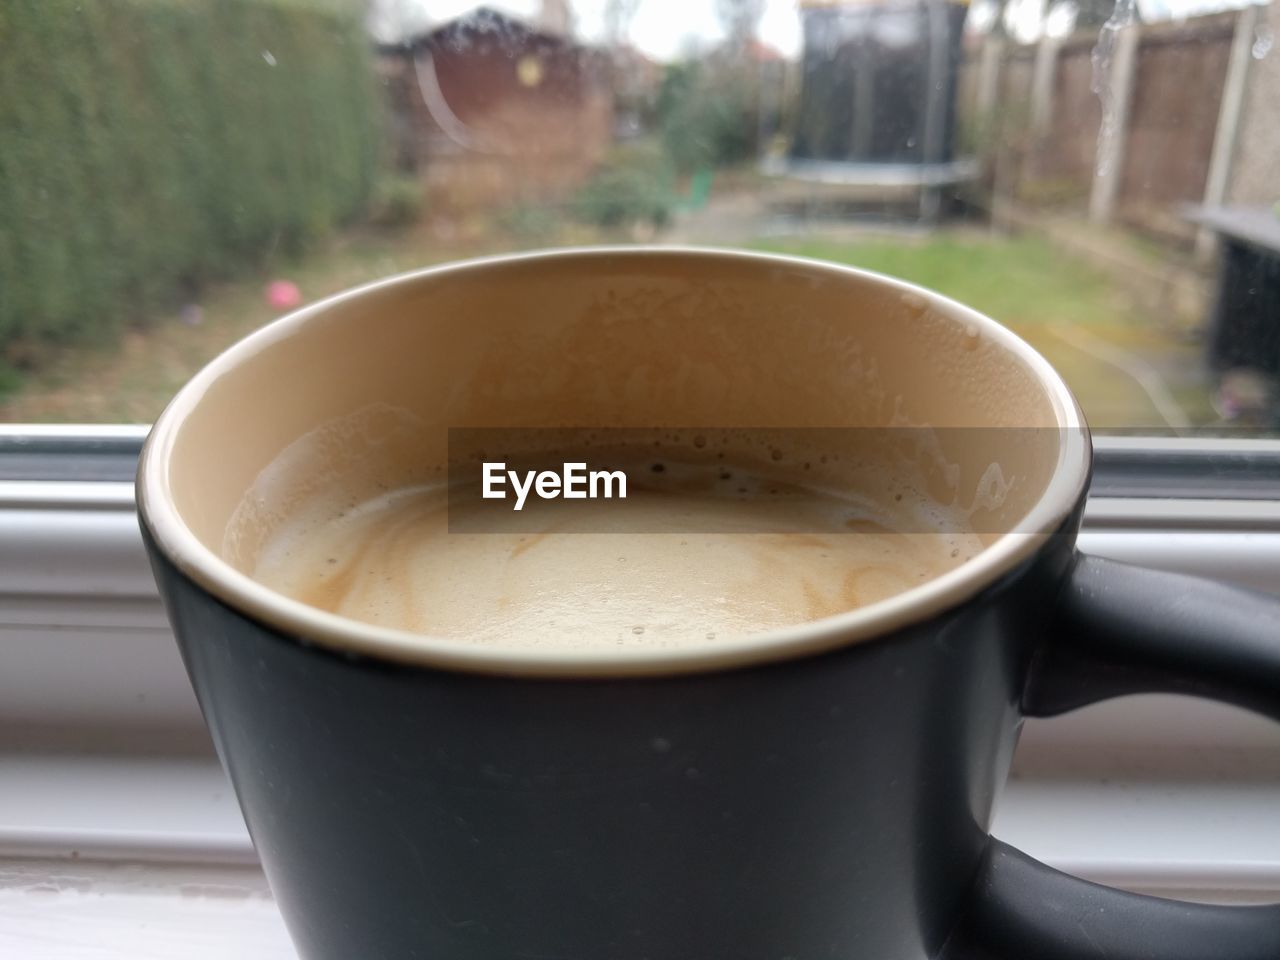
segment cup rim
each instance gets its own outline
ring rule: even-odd
[[[1093,453],[1088,428],[1077,402],[1057,371],[1026,342],[996,321],[949,298],[910,283],[859,268],[789,255],[706,247],[647,245],[575,247],[492,256],[437,265],[384,278],[330,296],[268,323],[221,352],[180,389],[154,423],[141,451],[136,486],[139,519],[168,562],[223,604],[296,639],[348,655],[455,672],[523,677],[582,678],[659,676],[711,672],[810,655],[886,637],[964,603],[1039,551],[1046,536],[1060,532],[1087,487]],[[915,296],[972,326],[1021,360],[1035,377],[1051,403],[1062,440],[1051,482],[1014,532],[1005,532],[967,563],[923,584],[867,606],[804,623],[696,646],[658,649],[627,648],[605,652],[470,645],[450,639],[374,625],[320,610],[269,589],[230,565],[198,539],[178,514],[171,495],[169,462],[180,427],[215,381],[246,358],[291,335],[310,320],[347,301],[393,287],[411,285],[446,274],[473,271],[507,263],[619,257],[640,260],[656,255],[756,262],[860,279]]]

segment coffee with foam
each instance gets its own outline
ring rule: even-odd
[[[522,515],[482,499],[476,486],[449,485],[443,474],[409,483],[324,484],[271,513],[271,528],[240,566],[264,585],[312,606],[359,621],[468,644],[565,649],[686,647],[808,622],[882,601],[954,569],[982,549],[982,541],[955,515],[881,468],[861,472],[857,488],[834,486],[801,458],[750,456],[668,445],[658,456],[650,447],[610,450],[608,464],[624,470],[630,482],[626,499],[548,500]],[[546,452],[534,459],[545,464],[598,459],[600,450]],[[255,506],[241,515],[263,517],[261,499]]]

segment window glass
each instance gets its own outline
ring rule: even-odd
[[[1014,328],[1059,367],[1099,431],[1268,434],[1280,426],[1280,134],[1280,7],[1232,0],[642,0],[76,0],[9,0],[0,7],[0,422],[149,422],[193,371],[234,340],[294,307],[367,280],[437,262],[511,250],[608,242],[706,244],[776,251],[854,264],[918,282],[968,303]]]

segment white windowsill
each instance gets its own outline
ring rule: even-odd
[[[0,856],[0,956],[39,960],[144,960],[148,958],[292,960],[295,956],[220,769],[212,762],[120,761],[40,759],[19,770],[11,760],[0,767],[0,780],[14,787],[0,809],[13,844],[15,806],[42,811],[26,838],[27,856]],[[1015,777],[1003,797],[994,833],[1055,866],[1094,880],[1141,891],[1204,900],[1254,902],[1280,899],[1280,791],[1275,781],[1227,780],[1212,782],[1038,780]],[[166,810],[161,825],[145,811],[156,809],[160,798]],[[87,828],[82,815],[92,806],[94,824]],[[139,804],[139,785],[146,783],[146,808]],[[69,802],[68,787],[81,799]]]
[[[141,551],[129,484],[0,484],[0,649],[5,653],[0,688],[0,956],[37,960],[138,960],[181,957],[277,960],[294,956],[224,776],[208,750],[207,740]],[[1117,886],[1196,899],[1235,901],[1280,900],[1280,727],[1229,708],[1166,697],[1114,701],[1052,722],[1029,722],[995,825],[995,834],[1062,869]],[[1214,576],[1280,592],[1280,507],[1266,502],[1101,500],[1090,503],[1081,548],[1112,557]]]

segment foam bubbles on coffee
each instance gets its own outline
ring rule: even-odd
[[[636,450],[626,472],[633,481],[627,500],[543,502],[533,520],[496,531],[473,520],[490,506],[450,491],[441,479],[378,492],[357,501],[335,493],[301,502],[270,532],[248,572],[268,587],[321,609],[360,621],[469,644],[570,649],[679,647],[704,644],[814,620],[871,604],[921,584],[961,564],[981,549],[981,543],[950,510],[903,488],[835,492],[807,482],[806,461],[774,449],[760,469],[708,451],[692,434],[686,456]]]

